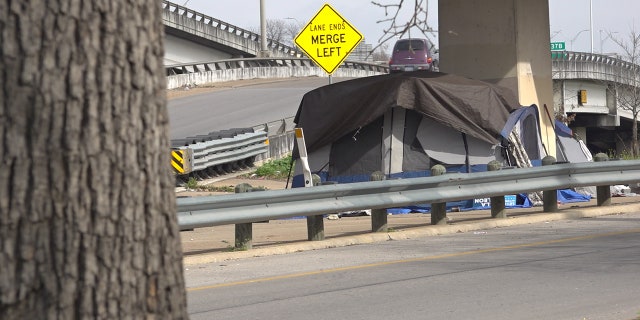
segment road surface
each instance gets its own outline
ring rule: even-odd
[[[217,84],[209,90],[197,90],[198,94],[183,95],[176,98],[169,98],[168,107],[170,122],[170,139],[177,139],[204,134],[211,132],[235,128],[250,127],[295,116],[303,95],[309,91],[329,83],[329,78],[307,77],[307,78],[273,79],[235,81],[231,84]],[[333,82],[348,80],[348,78],[333,78]]]
[[[640,213],[630,213],[587,219],[557,221],[441,236],[328,249],[188,266],[186,273],[190,319],[503,319],[636,319],[640,312]]]

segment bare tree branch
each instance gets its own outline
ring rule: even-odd
[[[267,19],[266,31],[268,39],[276,41],[293,47],[295,46],[294,39],[300,31],[304,28],[304,24],[300,22],[296,21],[286,21],[286,19]],[[260,33],[260,29],[252,26],[249,30],[255,33]]]
[[[387,26],[383,28],[383,34],[378,40],[378,45],[373,48],[372,52],[376,51],[384,44],[396,37],[402,38],[407,34],[410,38],[412,29],[417,29],[423,35],[432,42],[428,33],[438,32],[428,25],[427,19],[429,15],[428,8],[428,0],[414,0],[413,4],[409,3],[405,3],[405,0],[398,0],[395,2],[387,3],[383,3],[372,1],[373,5],[383,8],[387,18],[377,21],[380,24],[386,24]],[[401,15],[403,9],[410,10],[410,16],[407,20],[402,20]]]
[[[622,51],[621,59],[628,61],[630,63],[628,67],[620,66],[620,73],[618,76],[619,80],[611,86],[618,108],[632,113],[632,141],[630,153],[635,157],[640,156],[640,145],[638,141],[638,115],[640,112],[640,35],[633,27],[624,39],[615,36],[610,32],[608,35],[619,47]]]

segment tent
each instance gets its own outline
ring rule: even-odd
[[[559,120],[555,120],[555,130],[558,144],[556,144],[557,148],[556,155],[558,161],[569,162],[573,163],[594,161],[593,160],[591,153],[586,146],[583,141],[575,137],[571,129]]]
[[[444,165],[449,172],[466,172],[485,171],[487,163],[493,160],[501,161],[506,166],[520,166],[525,163],[538,162],[546,155],[540,137],[537,106],[522,107],[512,92],[504,88],[485,82],[443,73],[417,71],[362,78],[336,83],[315,89],[304,95],[294,121],[297,127],[303,128],[311,171],[319,175],[323,181],[334,181],[340,183],[368,181],[372,172],[381,171],[390,179],[424,176],[430,175],[430,168],[438,163]],[[301,168],[297,165],[292,187],[303,186]],[[294,160],[298,157],[295,149]]]
[[[574,163],[587,162],[593,161],[593,158],[589,150],[582,140],[576,137],[570,128],[560,121],[556,120],[555,123],[555,130],[557,139],[556,150],[557,161]],[[573,190],[558,190],[558,201],[562,203],[581,202],[589,201],[592,197],[596,195],[596,186],[586,186],[584,187],[578,187]]]

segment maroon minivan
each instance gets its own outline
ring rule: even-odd
[[[427,39],[415,38],[399,39],[394,46],[391,58],[389,62],[389,72],[391,73],[420,70],[424,70],[435,71],[436,65],[437,62],[434,59],[430,43]]]

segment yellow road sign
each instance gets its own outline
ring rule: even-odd
[[[302,49],[307,55],[311,59],[324,70],[331,75],[363,38],[362,34],[357,30],[334,10],[329,4],[325,4],[299,33],[295,39],[296,45]]]

